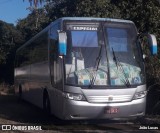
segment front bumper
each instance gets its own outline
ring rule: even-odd
[[[146,101],[146,97],[143,97],[145,98],[134,100],[129,102],[117,103],[89,103],[86,101],[77,101],[65,99],[64,101],[63,118],[61,119],[118,119],[131,118],[140,116],[144,116],[145,115]],[[118,112],[113,114],[110,114],[106,113],[106,108],[117,108],[118,110]]]

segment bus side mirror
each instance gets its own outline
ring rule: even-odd
[[[59,55],[66,55],[67,49],[67,37],[66,32],[62,31],[58,31],[58,34],[59,38],[58,43]]]
[[[156,55],[157,53],[157,41],[155,35],[151,34],[148,34],[147,38],[148,36],[148,41],[150,49],[150,51],[152,55]]]
[[[142,34],[144,33],[140,34],[139,33],[138,37],[141,44],[142,51],[145,57],[143,57],[143,58],[147,57],[148,53],[148,49],[149,50],[151,55],[156,55],[158,53],[157,42],[155,35],[151,34],[145,34],[147,33]]]

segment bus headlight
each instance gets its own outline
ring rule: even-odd
[[[85,97],[81,94],[71,93],[63,93],[64,97],[71,100],[82,101],[86,101]]]
[[[136,100],[134,99],[139,99],[145,97],[147,95],[147,91],[142,91],[140,92],[136,92],[133,99]]]

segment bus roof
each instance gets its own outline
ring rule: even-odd
[[[132,21],[128,20],[119,19],[107,18],[103,18],[89,17],[63,17],[61,18],[60,18],[54,21],[50,24],[44,29],[38,33],[38,34],[33,37],[19,48],[16,50],[18,51],[25,46],[39,35],[44,32],[48,30],[50,27],[56,23],[59,23],[60,21],[60,23],[64,21],[65,20],[80,21],[78,20],[83,21],[103,21],[114,22],[129,23],[134,24]]]
[[[76,20],[74,21],[79,20],[84,21],[82,20],[86,21],[84,20],[89,21],[93,21],[91,20],[98,21],[104,21],[117,22],[131,23],[134,23],[132,21],[128,20],[119,19],[107,18],[103,18],[89,17],[64,17],[57,19],[57,21],[70,20]]]

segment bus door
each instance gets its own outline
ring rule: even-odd
[[[62,96],[64,84],[63,83],[63,59],[62,57],[58,55],[58,40],[57,31],[56,29],[58,28],[52,27],[50,32],[50,36],[51,36],[49,40],[49,49],[50,65],[50,74],[52,87],[50,101],[51,99],[51,107],[53,111],[55,114],[56,115],[60,115],[62,114],[63,106],[63,100]]]

